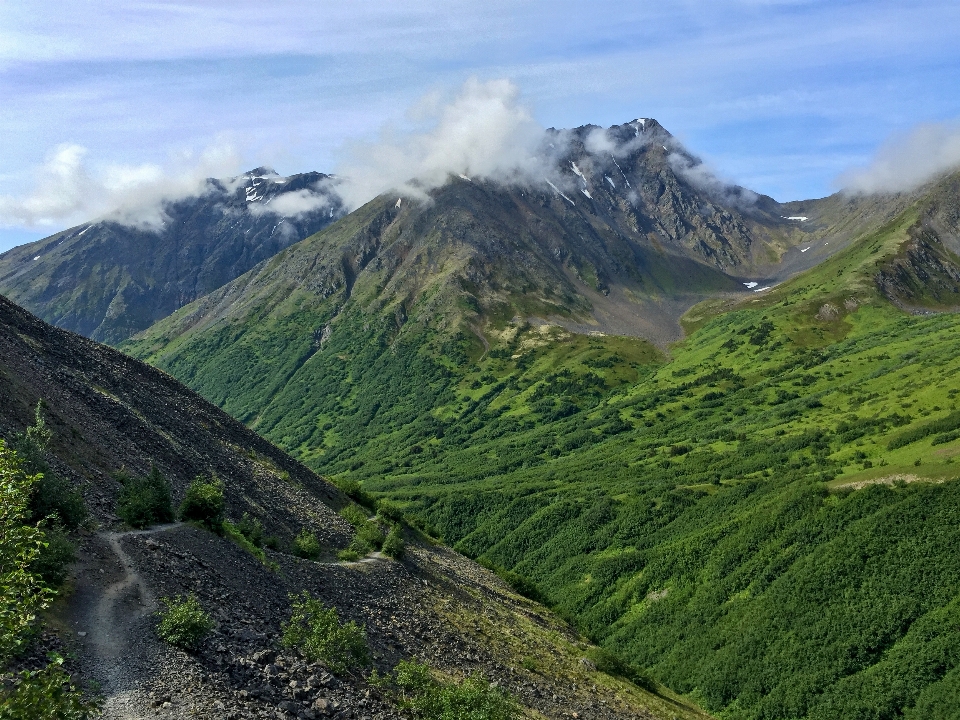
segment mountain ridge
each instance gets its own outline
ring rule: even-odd
[[[106,342],[117,343],[187,303],[219,287],[285,247],[323,227],[344,212],[338,197],[330,191],[330,177],[319,173],[308,173],[282,178],[268,168],[259,168],[227,181],[210,179],[202,194],[163,204],[164,221],[160,228],[125,225],[107,217],[10,250],[0,255],[0,292],[57,325]],[[305,212],[287,216],[282,215],[285,200]]]

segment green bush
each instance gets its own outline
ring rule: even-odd
[[[165,598],[160,598],[166,607],[160,614],[160,621],[157,628],[158,636],[167,642],[188,651],[192,651],[198,648],[201,642],[208,632],[213,629],[214,623],[203,609],[195,596],[191,595],[184,597],[178,595],[175,599]]]
[[[76,547],[62,528],[55,526],[45,530],[46,547],[41,547],[37,557],[30,565],[31,571],[35,573],[50,587],[58,587],[62,585],[67,575],[67,566],[76,559]]]
[[[400,559],[403,555],[405,551],[405,544],[403,539],[402,530],[400,525],[394,525],[391,529],[383,543],[382,550],[386,555],[395,559]]]
[[[68,529],[76,529],[86,520],[88,515],[82,496],[71,483],[55,474],[46,461],[47,447],[52,435],[45,422],[42,412],[43,404],[38,402],[35,412],[35,422],[22,433],[17,435],[13,444],[25,472],[30,475],[38,475],[32,486],[29,500],[30,518],[33,523],[49,520]]]
[[[0,685],[0,720],[82,720],[99,716],[100,702],[96,699],[90,700],[85,698],[70,676],[62,667],[63,659],[55,655],[51,662],[42,669],[17,673],[12,683]]]
[[[379,500],[377,503],[377,513],[386,520],[396,523],[401,523],[404,519],[404,515],[402,510],[399,505],[388,500]]]
[[[320,556],[322,549],[320,544],[315,534],[304,528],[295,538],[292,546],[293,554],[299,557],[314,560]]]
[[[335,608],[326,608],[320,600],[312,597],[305,591],[300,594],[291,596],[292,603],[291,620],[283,625],[281,642],[284,647],[296,649],[310,662],[323,662],[332,672],[341,674],[355,667],[365,666],[369,664],[368,650],[364,628],[353,621],[341,623]]]
[[[206,483],[201,477],[197,477],[190,485],[180,506],[179,512],[181,520],[189,522],[195,522],[208,529],[218,534],[223,534],[224,506],[224,495],[222,482],[215,480]]]
[[[38,614],[48,607],[54,594],[37,570],[43,543],[49,540],[42,529],[30,520],[29,500],[38,476],[25,473],[21,459],[0,440],[0,669],[4,682],[0,682],[0,718],[43,720],[82,720],[97,713],[98,703],[86,700],[61,667],[63,660],[55,655],[45,667],[12,675],[7,672],[10,660],[24,649],[34,635]]]
[[[338,552],[338,559],[344,562],[355,562],[359,560],[361,556],[360,553],[355,550],[347,548],[349,549],[342,550]]]
[[[374,677],[372,682],[393,698],[399,707],[421,720],[516,720],[522,716],[520,707],[506,692],[492,686],[480,676],[472,676],[458,683],[441,682],[434,677],[427,665],[411,661],[400,661],[392,674],[382,678]]]
[[[616,676],[628,680],[639,687],[652,691],[656,691],[656,685],[648,675],[638,670],[604,648],[595,647],[588,649],[587,656],[596,666],[598,670],[612,676]]]
[[[70,482],[58,476],[47,468],[40,477],[34,488],[30,503],[32,519],[39,521],[45,518],[49,518],[68,529],[76,529],[86,521],[88,514],[82,495]]]
[[[247,539],[254,547],[262,547],[264,543],[264,529],[262,524],[259,519],[251,517],[249,513],[245,512],[237,525],[237,529],[243,537]]]
[[[174,518],[169,484],[154,464],[149,475],[143,479],[120,475],[119,479],[122,484],[117,503],[117,515],[129,525],[136,528],[144,528],[155,524],[172,522]]]
[[[380,526],[374,521],[368,521],[361,526],[357,530],[354,543],[359,551],[362,548],[365,552],[381,549],[385,538]]]
[[[368,514],[357,505],[352,504],[345,507],[340,511],[340,515],[356,528],[362,527],[368,520]]]

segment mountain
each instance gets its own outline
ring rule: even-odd
[[[323,228],[344,213],[337,195],[329,189],[329,177],[318,172],[282,177],[267,168],[259,168],[231,180],[209,180],[204,194],[167,203],[162,207],[164,218],[160,228],[132,226],[108,219],[80,225],[39,241],[16,247],[0,255],[0,293],[57,325],[104,342],[117,343],[195,299],[213,291],[289,245]]]
[[[281,626],[291,618],[292,595],[306,591],[363,628],[360,635],[381,678],[401,660],[424,662],[449,683],[473,675],[487,694],[499,688],[513,696],[527,715],[593,718],[707,717],[661,687],[656,695],[596,668],[626,668],[587,643],[544,608],[520,596],[491,572],[407,527],[404,559],[391,560],[377,552],[358,562],[338,561],[335,552],[353,542],[356,532],[344,517],[355,517],[359,509],[345,494],[165,374],[105,346],[49,325],[0,297],[0,435],[9,441],[32,422],[37,400],[52,436],[45,456],[53,471],[81,490],[92,518],[74,537],[80,559],[72,567],[64,597],[47,615],[48,629],[20,663],[42,662],[46,649],[69,655],[68,668],[76,678],[98,682],[108,718],[170,717],[247,718],[270,716],[400,718],[394,694],[364,668],[343,671],[330,662],[312,662],[280,644]],[[222,481],[227,524],[219,535],[194,524],[176,523],[135,531],[120,527],[116,513],[121,477],[146,476],[154,466],[168,480],[178,503],[196,476]],[[187,652],[158,640],[156,615],[172,598],[193,595],[215,626],[193,651]],[[309,561],[291,553],[295,536],[306,532],[320,539],[320,557]],[[260,522],[274,549],[257,547],[242,535],[245,513]],[[375,510],[365,508],[359,515],[365,528]]]
[[[606,182],[605,155],[579,154],[573,142],[566,185],[509,187],[453,177],[422,205],[382,197],[127,342],[124,348],[162,367],[314,468],[391,501],[460,551],[532,581],[552,607],[597,641],[714,712],[730,718],[953,717],[960,686],[958,534],[960,431],[956,297],[960,275],[960,176],[953,174],[906,196],[829,198],[778,205],[764,199],[720,206],[746,230],[712,235],[669,234],[660,214],[615,209],[627,184]],[[644,206],[698,207],[717,187],[698,188],[664,141],[635,148],[632,164],[620,162],[631,188],[654,189]],[[664,351],[665,341],[680,336],[675,324],[680,314],[686,338]],[[612,131],[639,138],[640,128],[628,124]],[[747,291],[745,281],[776,285],[762,292]]]

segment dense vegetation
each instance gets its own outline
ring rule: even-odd
[[[36,568],[47,538],[43,529],[31,519],[31,497],[35,497],[41,477],[26,473],[23,460],[0,439],[0,717],[80,720],[97,714],[98,703],[89,701],[63,668],[63,658],[54,655],[42,669],[16,671],[14,667],[18,657],[30,644],[37,629],[37,615],[48,607],[55,592]],[[31,439],[36,439],[38,434],[35,428]]]
[[[664,356],[636,338],[574,335],[558,327],[513,320],[517,305],[486,313],[482,342],[476,329],[477,307],[459,296],[462,323],[438,330],[436,296],[425,290],[418,300],[377,313],[357,302],[341,312],[333,334],[318,344],[312,331],[330,320],[334,304],[300,312],[256,312],[255,323],[225,323],[174,344],[163,366],[341,484],[359,481],[364,492],[388,500],[422,528],[496,569],[548,603],[630,665],[641,682],[649,675],[729,718],[951,718],[960,692],[960,486],[956,464],[960,448],[960,319],[954,314],[908,314],[890,304],[875,279],[895,263],[918,218],[913,210],[789,283],[745,302],[715,301],[687,314],[688,338]],[[941,261],[958,262],[944,249]]]

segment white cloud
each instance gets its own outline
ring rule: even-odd
[[[253,215],[274,214],[283,217],[292,218],[318,210],[328,208],[333,205],[333,199],[326,188],[318,187],[314,189],[303,189],[280,194],[263,203],[255,203],[248,205],[248,209]]]
[[[752,191],[720,178],[707,164],[679,149],[673,148],[668,156],[668,161],[674,171],[692,185],[707,195],[724,204],[743,208],[748,207],[756,203],[757,195]]]
[[[383,131],[378,142],[354,142],[345,146],[346,155],[336,173],[344,179],[338,190],[349,209],[353,209],[383,192],[394,190],[410,197],[425,199],[428,191],[445,183],[451,174],[507,182],[525,182],[543,178],[553,167],[541,154],[545,130],[520,101],[517,87],[508,80],[481,81],[470,78],[451,102],[442,106],[433,94],[416,106],[416,118],[430,118],[435,125],[421,132],[401,133],[389,128]]]
[[[111,220],[122,224],[144,228],[159,228],[164,221],[163,204],[182,198],[201,194],[207,189],[209,178],[236,174],[240,161],[239,155],[229,143],[223,142],[212,145],[197,155],[186,151],[173,158],[167,167],[151,164],[133,165],[111,164],[90,168],[86,160],[89,151],[77,144],[61,144],[49,154],[46,161],[34,174],[33,187],[23,196],[0,195],[0,224],[30,227],[61,226],[90,220],[94,218]]]
[[[960,167],[960,121],[921,124],[906,134],[895,136],[883,144],[868,165],[850,170],[839,177],[837,182],[845,191],[865,194],[909,191],[946,172]]]

